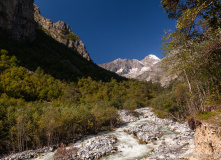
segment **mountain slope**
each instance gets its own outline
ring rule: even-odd
[[[21,65],[32,71],[34,71],[39,67],[43,69],[46,73],[51,75],[56,78],[69,81],[77,81],[78,78],[90,76],[92,79],[97,80],[109,81],[112,77],[118,80],[125,79],[112,72],[106,70],[98,66],[94,63],[85,59],[75,51],[75,52],[64,45],[58,42],[46,34],[41,30],[37,30],[36,39],[32,43],[26,42],[27,43],[22,43],[18,41],[13,41],[10,39],[8,39],[8,35],[3,32],[0,32],[0,48],[9,51],[9,55],[15,55],[19,61]]]
[[[90,62],[91,59],[83,43],[77,35],[72,32],[71,31],[71,27],[67,24],[64,22],[60,20],[58,22],[54,23],[53,24],[52,20],[46,18],[42,16],[41,16],[39,7],[38,6],[34,4],[34,18],[38,25],[45,33],[49,35],[56,40],[61,43],[65,45],[71,49],[71,50],[75,51]]]
[[[45,146],[54,146],[63,142],[72,142],[88,134],[94,134],[102,130],[112,129],[117,123],[118,118],[117,109],[128,109],[132,110],[138,107],[146,106],[148,101],[152,96],[155,86],[150,83],[146,83],[135,80],[128,80],[115,73],[106,70],[98,66],[91,61],[84,58],[75,50],[68,48],[66,44],[59,43],[57,39],[52,37],[43,27],[38,28],[34,28],[32,33],[26,35],[25,31],[31,31],[29,23],[34,21],[28,21],[21,15],[29,13],[29,10],[33,10],[33,5],[28,5],[31,0],[26,0],[26,4],[24,0],[6,0],[0,2],[0,14],[8,13],[7,17],[16,17],[13,20],[0,27],[0,107],[0,159],[9,153],[41,148]],[[19,31],[7,27],[14,24],[14,22],[19,29]],[[14,14],[19,7],[22,14]],[[20,35],[19,39],[13,37],[14,33]],[[57,27],[52,30],[56,32]],[[12,7],[11,13],[8,10]],[[65,26],[64,22],[61,26]],[[35,17],[30,15],[33,19]]]
[[[135,78],[140,75],[146,71],[151,70],[151,69],[153,66],[161,61],[159,58],[154,55],[148,55],[150,56],[146,56],[143,60],[140,61],[136,59],[129,60],[125,59],[120,59],[120,58],[108,63],[100,64],[99,66],[106,69],[111,71],[128,78]]]
[[[44,72],[51,75],[55,78],[68,81],[76,81],[80,78],[90,76],[92,79],[97,80],[110,81],[112,77],[118,80],[122,80],[123,78],[112,72],[107,71],[92,62],[82,42],[71,30],[70,26],[61,21],[54,23],[50,20],[43,17],[40,14],[39,8],[33,4],[33,0],[23,1],[25,0],[10,0],[6,1],[0,2],[0,17],[2,18],[0,21],[0,49],[4,49],[8,51],[10,55],[15,55],[21,65],[31,71],[35,71],[39,67],[44,70]],[[35,7],[35,14],[34,11],[34,5]]]
[[[161,67],[161,62],[158,63],[152,67],[151,68],[150,70],[144,72],[136,77],[136,79],[143,81],[152,81],[154,83],[159,83],[163,86],[166,86],[170,84],[171,80],[173,80],[177,78],[177,76],[170,76],[165,74],[165,70],[162,68]]]

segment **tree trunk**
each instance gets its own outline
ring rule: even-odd
[[[192,96],[192,88],[188,77],[185,69],[183,69],[187,82],[188,82],[189,90]]]
[[[197,78],[195,70],[193,70],[193,72],[194,74],[197,87],[199,97],[201,105],[201,109],[204,113],[204,104],[202,95],[200,89]]]

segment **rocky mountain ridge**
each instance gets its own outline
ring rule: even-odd
[[[40,28],[46,33],[56,40],[61,43],[80,54],[83,57],[89,61],[91,60],[91,59],[85,47],[85,46],[78,36],[71,31],[71,27],[67,24],[64,22],[60,20],[58,22],[54,23],[53,23],[51,19],[48,19],[42,16],[40,12],[40,10],[38,6],[34,4],[34,18]]]
[[[111,62],[106,63],[98,65],[101,67],[116,73],[122,76],[129,78],[136,78],[140,75],[146,71],[152,70],[151,69],[152,67],[161,61],[159,58],[154,55],[149,55],[144,58],[144,59],[140,61],[136,59],[129,60],[127,59],[123,59],[119,58]]]
[[[36,29],[40,28],[47,34],[59,42],[70,48],[71,50],[75,51],[90,62],[91,59],[83,43],[78,36],[71,32],[71,27],[67,24],[62,21],[59,21],[53,24],[52,20],[45,18],[41,16],[39,8],[34,4],[34,0],[2,0],[0,3],[0,31],[7,34],[12,40],[27,41],[31,42],[36,39]]]
[[[157,57],[154,55],[149,55],[144,58],[144,59],[140,61],[136,59],[129,60],[127,59],[123,59],[119,58],[111,62],[100,64],[99,66],[105,69],[109,70],[127,78],[133,78],[137,79],[141,81],[151,81],[154,83],[159,83],[163,86],[166,86],[170,84],[171,80],[172,80],[178,77],[176,76],[167,75],[166,76],[165,71],[161,66],[162,60]]]

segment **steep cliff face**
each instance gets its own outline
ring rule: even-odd
[[[216,160],[221,159],[221,127],[215,126],[208,123],[202,123],[201,125],[196,128],[195,137],[195,151],[192,156],[191,160]]]
[[[15,40],[24,40],[31,41],[35,39],[35,28],[34,13],[33,4],[34,0],[1,0],[0,3],[0,28],[2,31],[6,31],[5,30],[9,33],[11,38]]]
[[[47,34],[51,36],[59,42],[62,43],[74,51],[76,51],[87,60],[91,60],[89,55],[83,43],[78,36],[71,32],[71,27],[67,24],[62,21],[59,21],[55,23],[52,22],[52,20],[46,18],[42,16],[41,16],[40,12],[39,7],[34,4],[34,11],[35,9],[34,17],[36,22],[38,23],[39,27],[43,27],[42,28]]]

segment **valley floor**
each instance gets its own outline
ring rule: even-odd
[[[138,118],[133,116],[124,110],[119,111],[120,118],[125,124],[114,131],[101,132],[97,135],[88,136],[81,140],[75,143],[68,147],[62,149],[58,149],[59,151],[41,153],[33,159],[42,159],[46,160],[55,159],[60,159],[63,157],[70,159],[84,160],[91,159],[113,160],[138,160],[161,159],[163,160],[168,159],[182,159],[186,158],[189,159],[194,150],[194,132],[190,129],[186,123],[183,124],[166,119],[161,119],[155,116],[151,109],[147,107],[134,110],[139,114]],[[21,153],[10,156],[4,159],[16,159],[21,158]]]

